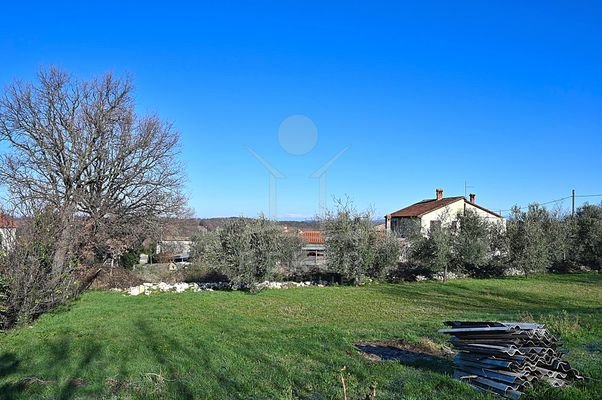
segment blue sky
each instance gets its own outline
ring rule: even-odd
[[[251,154],[250,148],[284,176],[277,183],[277,215],[282,218],[307,218],[319,211],[320,180],[309,177],[342,150],[347,149],[326,172],[326,198],[349,196],[359,208],[372,207],[378,216],[434,194],[435,187],[444,187],[446,195],[463,195],[465,180],[477,194],[477,202],[496,210],[569,196],[573,187],[580,194],[602,194],[600,151],[602,147],[602,7],[599,2],[422,2],[418,5],[400,2],[255,2],[251,5],[234,2],[142,4],[105,1],[97,5],[57,2],[7,2],[0,16],[0,86],[17,79],[32,80],[39,69],[53,64],[83,79],[109,71],[133,76],[139,113],[155,113],[172,122],[182,135],[182,156],[187,175],[187,192],[197,216],[255,215],[270,210],[269,171]],[[578,199],[598,202],[602,197]]]

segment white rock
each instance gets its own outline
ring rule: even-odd
[[[178,283],[176,284],[175,285],[175,290],[177,293],[181,293],[187,290],[188,290],[189,286],[188,283]]]
[[[136,286],[129,289],[129,294],[133,296],[136,296],[145,292],[145,288],[144,285],[139,285],[141,286]]]

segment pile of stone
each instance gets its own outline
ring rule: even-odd
[[[291,281],[283,282],[271,281],[265,281],[258,284],[257,287],[259,289],[283,289],[314,286],[323,287],[328,283],[321,281],[314,282],[312,281],[297,282]]]
[[[569,382],[585,379],[566,362],[562,360],[563,351],[559,347],[558,338],[550,334],[542,325],[531,323],[469,322],[451,321],[444,323],[451,328],[441,330],[440,333],[452,335],[450,341],[457,353],[454,359],[454,377],[467,382],[477,389],[497,394],[508,398],[517,399],[535,382],[544,381],[555,387],[566,386]]]
[[[176,293],[191,292],[200,292],[218,290],[227,290],[232,289],[231,283],[227,282],[199,283],[180,283],[170,284],[163,282],[157,283],[145,283],[125,289],[110,289],[113,291],[121,292],[132,296],[143,295],[149,295],[153,293],[170,292]],[[266,281],[257,285],[257,289],[279,289],[296,288],[314,286],[323,287],[327,283],[322,281],[316,282],[311,281],[299,282],[284,282]]]
[[[153,293],[167,292],[182,293],[187,291],[196,292],[219,290],[229,289],[230,287],[229,282],[205,283],[187,283],[185,282],[170,284],[163,282],[157,283],[143,283],[143,284],[125,289],[111,289],[114,291],[122,292],[129,295],[135,296],[144,294],[145,295],[149,295]]]

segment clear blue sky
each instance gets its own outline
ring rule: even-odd
[[[418,200],[434,196],[435,187],[444,187],[446,195],[463,195],[466,180],[480,203],[495,210],[567,196],[574,187],[578,194],[602,193],[602,7],[599,2],[556,1],[526,2],[423,2],[419,5],[400,2],[277,2],[184,4],[173,0],[162,5],[104,1],[99,4],[10,1],[0,7],[0,84],[4,86],[16,78],[30,80],[41,67],[56,65],[83,79],[109,71],[134,77],[139,112],[153,112],[174,123],[181,133],[190,204],[201,217],[269,213],[269,174],[249,148],[284,175],[277,183],[277,212],[280,217],[308,217],[319,211],[319,180],[309,177],[342,149],[348,148],[328,169],[326,176],[327,198],[349,195],[359,208],[372,207],[379,216]]]

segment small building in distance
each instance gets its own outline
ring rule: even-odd
[[[468,200],[464,196],[444,197],[443,193],[443,189],[437,189],[435,198],[423,200],[396,211],[385,216],[385,227],[387,231],[395,232],[401,237],[408,237],[415,230],[419,228],[421,234],[426,235],[433,225],[440,224],[443,219],[449,224],[454,225],[457,220],[457,216],[463,214],[469,210],[474,212],[480,217],[485,219],[491,223],[505,223],[502,216],[476,203],[476,195],[471,193]]]
[[[15,221],[10,217],[4,213],[0,212],[0,252],[5,252],[11,250],[15,244],[16,238],[16,229],[17,227]]]
[[[164,237],[157,243],[155,251],[159,262],[168,262],[172,261],[177,262],[186,262],[190,260],[192,243],[192,239],[189,237],[168,236]]]
[[[325,241],[321,231],[317,230],[307,230],[305,231],[299,231],[299,235],[304,241],[303,250],[306,254],[306,258],[304,262],[304,266],[312,266],[317,267],[325,264]]]

